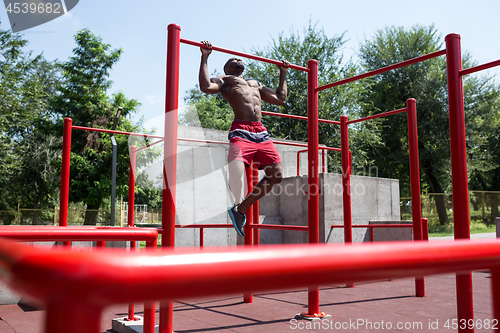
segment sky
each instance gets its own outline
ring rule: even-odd
[[[498,41],[500,0],[422,0],[418,1],[398,0],[350,0],[311,0],[307,1],[289,0],[257,0],[251,1],[231,0],[194,1],[190,0],[174,1],[80,0],[76,6],[66,14],[42,25],[20,32],[30,42],[27,48],[36,54],[43,53],[46,59],[64,61],[70,57],[75,46],[74,36],[79,30],[87,28],[114,48],[123,48],[121,60],[111,70],[111,79],[114,83],[110,92],[123,91],[127,97],[136,99],[142,104],[139,113],[134,116],[134,121],[142,117],[147,123],[164,113],[166,44],[166,27],[173,22],[181,27],[181,37],[195,41],[208,40],[214,45],[248,53],[254,49],[263,49],[282,32],[286,36],[292,31],[302,33],[311,21],[332,37],[345,33],[346,43],[342,51],[345,58],[357,59],[356,53],[361,42],[372,37],[377,30],[390,26],[434,25],[444,38],[448,33],[459,33],[462,38],[462,49],[468,51],[479,64],[500,59],[500,45]],[[200,51],[196,46],[181,45],[180,102],[187,90],[194,87],[197,82],[200,57]],[[209,73],[216,69],[220,72],[229,55],[213,52],[209,60]],[[5,9],[0,9],[1,29],[11,29]],[[491,69],[488,73],[500,76],[500,69]]]

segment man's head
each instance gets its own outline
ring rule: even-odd
[[[224,71],[226,75],[233,75],[238,76],[242,74],[244,70],[245,67],[242,60],[238,58],[232,58],[228,60],[224,66]]]

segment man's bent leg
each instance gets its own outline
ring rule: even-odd
[[[245,166],[243,161],[239,160],[233,160],[228,163],[229,179],[229,187],[235,201],[233,202],[237,205],[241,203],[242,199],[242,180],[245,170]]]
[[[252,191],[238,207],[238,211],[244,214],[251,206],[254,203],[264,196],[266,194],[271,191],[273,187],[281,182],[283,177],[282,176],[283,171],[282,168],[282,164],[283,163],[279,162],[274,164],[268,165],[263,168],[265,175],[259,182]]]

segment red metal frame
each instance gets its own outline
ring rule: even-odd
[[[432,53],[411,59],[398,63],[391,65],[375,70],[368,72],[352,77],[341,80],[328,84],[318,87],[317,90],[318,91],[324,90],[330,88],[348,83],[369,77],[409,65],[427,60],[446,54],[446,50],[441,50]]]
[[[494,311],[494,319],[500,319],[500,280],[499,276],[500,242],[496,240],[436,242],[405,242],[377,243],[348,246],[336,244],[319,244],[268,246],[227,249],[173,249],[123,254],[117,251],[73,252],[63,249],[49,250],[39,249],[5,240],[0,240],[0,277],[12,288],[41,302],[46,308],[45,332],[58,333],[100,333],[100,313],[105,306],[127,302],[145,302],[223,295],[248,292],[260,292],[341,283],[348,281],[358,282],[465,271],[491,269]],[[77,267],[86,267],[84,272]]]
[[[71,226],[62,228],[59,226],[0,226],[0,237],[24,242],[47,241],[62,241],[70,245],[72,241],[96,241],[96,247],[100,249],[105,247],[106,241],[130,241],[135,244],[135,241],[145,241],[147,249],[155,249],[157,245],[158,235],[158,231],[154,228],[143,228],[139,229],[131,228],[103,227],[86,226],[82,227]],[[155,306],[153,302],[149,302],[144,304],[144,332],[150,333],[154,333],[155,311]],[[128,320],[137,320],[134,315],[134,307],[132,303],[129,305]],[[46,332],[52,332],[50,329]]]
[[[246,58],[273,64],[280,66],[282,66],[284,62],[253,55],[237,51],[227,49],[215,46],[212,46],[211,49],[215,51],[235,55]],[[205,45],[199,42],[189,40],[181,38],[179,42],[190,45],[204,48],[208,48]],[[310,69],[297,65],[291,64],[287,67],[307,72]]]
[[[370,235],[370,242],[374,242],[374,236],[373,229],[378,228],[414,228],[414,224],[385,224],[361,225],[357,224],[359,225],[352,225],[352,228],[365,228],[369,229]],[[423,229],[423,240],[428,240],[428,219],[424,218],[422,218],[422,224],[426,226]],[[341,228],[345,228],[345,226],[343,225],[331,225],[331,229]]]
[[[454,224],[454,233],[455,239],[470,239],[469,203],[466,146],[465,123],[463,90],[462,79],[460,75],[462,67],[461,57],[460,36],[457,34],[448,34],[445,39],[446,47],[447,69],[448,83],[450,138],[451,153],[453,206]],[[473,307],[472,276],[470,272],[466,274],[457,274],[456,278],[457,290],[457,312],[459,320],[474,320]],[[461,332],[472,332],[475,330],[466,328]]]
[[[68,118],[64,118],[63,137],[62,154],[61,177],[60,200],[60,205],[59,226],[66,226],[67,222],[69,202],[69,188],[70,168],[71,146],[71,137],[72,119]]]
[[[309,60],[307,68],[295,65],[289,67],[308,72],[308,151],[310,152],[308,160],[308,239],[310,252],[319,240],[319,195],[318,122],[341,124],[338,122],[318,119],[318,92],[333,87],[446,54],[447,58],[450,114],[450,135],[451,139],[453,200],[455,223],[455,239],[470,238],[469,231],[468,196],[463,103],[463,92],[461,76],[499,65],[500,60],[464,70],[461,69],[460,38],[457,34],[451,34],[446,37],[446,49],[395,64],[366,73],[318,87],[317,61]],[[161,231],[163,235],[162,245],[165,250],[175,246],[175,190],[179,72],[179,51],[181,42],[195,46],[204,47],[201,43],[180,39],[180,27],[172,23],[168,28],[165,122],[163,214]],[[67,221],[67,213],[69,186],[69,173],[71,134],[71,119],[65,119],[62,172],[61,177],[61,204],[60,221],[62,227]],[[471,275],[462,273],[457,276],[457,304],[459,320],[473,319]],[[412,190],[412,197],[417,191],[417,177],[419,185],[418,155],[415,117],[410,116],[413,101],[407,106],[408,112]],[[319,296],[318,279],[312,279],[309,285],[308,315],[315,316],[319,315]],[[172,332],[172,301],[161,303],[160,318],[160,333]],[[422,221],[421,214],[414,207],[413,216],[415,238],[424,239],[426,224],[416,225]],[[237,55],[278,65],[282,62],[213,46],[213,50]],[[351,121],[346,120],[344,126],[357,122],[405,111],[402,109]],[[347,171],[346,178],[351,174],[350,151],[342,152],[348,161],[342,167]],[[491,274],[495,291],[498,287],[500,270],[495,268]],[[249,237],[254,236],[250,229],[257,231],[261,226],[254,221],[248,224]],[[496,316],[500,313],[498,296],[494,300]],[[272,114],[278,116],[299,119],[306,118],[292,115]],[[419,277],[428,271],[421,269],[413,272]],[[395,255],[400,260],[398,268],[408,261]],[[348,281],[356,281],[355,275],[348,275]],[[456,262],[445,262],[452,267],[456,267]],[[412,198],[413,204],[417,203],[416,198]],[[62,303],[58,303],[56,307],[63,307]],[[201,227],[199,232],[202,238],[203,233]],[[392,251],[400,248],[394,245]],[[240,278],[238,285],[244,285]],[[300,146],[299,144],[288,143],[286,144]],[[254,207],[249,214],[256,212]],[[324,252],[320,258],[324,261]],[[294,259],[295,269],[298,263]],[[282,275],[279,280],[282,287]],[[143,137],[149,135],[136,134]],[[124,132],[122,134],[136,135]],[[89,128],[77,127],[84,130]],[[454,247],[462,246],[457,243]],[[252,271],[256,267],[251,265]],[[56,319],[49,319],[49,323]]]

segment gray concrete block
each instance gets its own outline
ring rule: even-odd
[[[21,298],[21,295],[18,294],[10,288],[3,283],[3,281],[0,281],[0,305],[17,304]]]
[[[259,236],[259,240],[260,244],[284,244],[284,231],[282,230],[260,229]],[[279,216],[264,216],[260,215],[260,224],[283,225],[283,218]]]
[[[143,332],[143,328],[144,322],[143,317],[138,316],[134,316],[139,320],[131,321],[127,321],[127,317],[113,319],[112,322],[112,330],[117,333],[141,333]],[[159,325],[155,325],[155,332],[159,332]]]
[[[413,228],[394,228],[374,228],[374,241],[404,241],[404,240],[408,241],[413,240]],[[403,224],[412,225],[412,221],[370,221],[369,225],[370,224]]]

